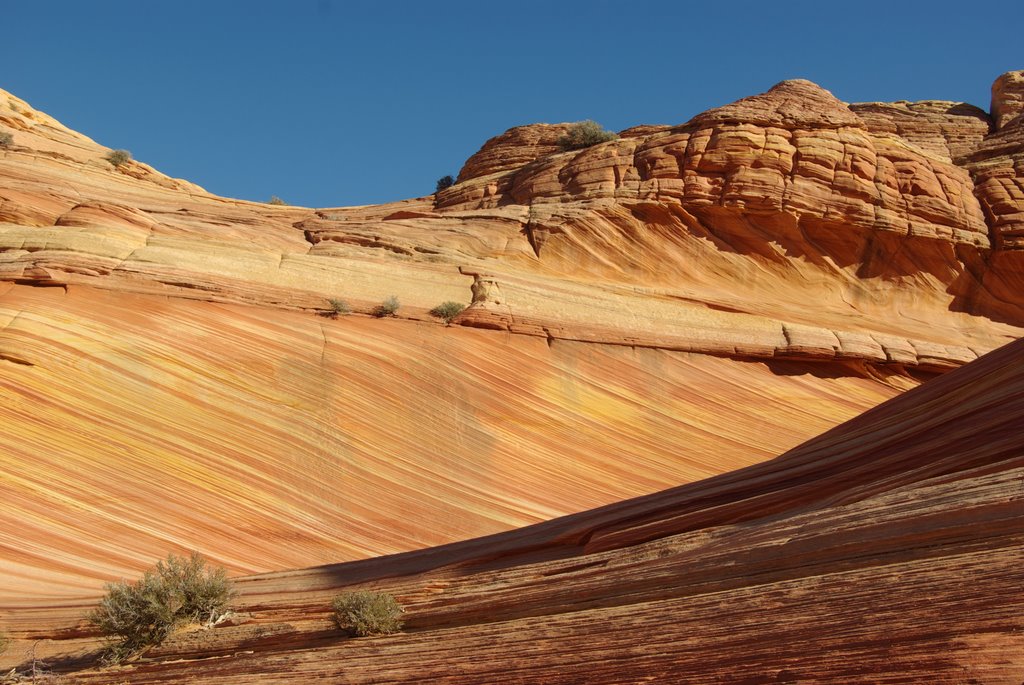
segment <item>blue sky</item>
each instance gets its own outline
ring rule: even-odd
[[[107,146],[125,149],[169,175],[186,178],[222,195],[261,201],[275,194],[294,204],[319,207],[375,203],[429,194],[440,176],[457,173],[463,161],[488,138],[518,124],[595,119],[613,131],[643,123],[681,123],[703,110],[763,91],[785,78],[810,78],[846,101],[938,99],[963,100],[988,109],[990,84],[1001,72],[1024,68],[1024,3],[877,2],[542,2],[533,0],[405,2],[168,0],[92,1],[2,0],[0,7],[6,31],[0,46],[0,86]]]

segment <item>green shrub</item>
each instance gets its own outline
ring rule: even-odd
[[[13,143],[13,136],[8,132],[0,132],[0,148],[6,148],[10,147]]]
[[[455,178],[451,175],[447,175],[442,177],[437,180],[436,185],[435,193],[439,193],[444,190],[453,186],[456,182]]]
[[[403,623],[401,616],[403,609],[392,594],[381,592],[358,591],[339,595],[333,600],[334,618],[339,628],[360,637],[395,633],[401,630]]]
[[[398,298],[395,296],[390,296],[379,305],[372,310],[372,315],[378,318],[394,316],[398,310],[400,306]]]
[[[351,313],[351,307],[346,300],[334,298],[328,298],[329,308],[327,315],[332,318],[347,315]]]
[[[459,303],[452,301],[447,301],[429,310],[430,315],[444,320],[449,325],[466,307]]]
[[[572,124],[568,132],[557,141],[562,151],[581,149],[619,138],[615,133],[605,130],[598,124],[590,119]]]
[[[288,206],[288,203],[276,195],[271,197],[268,204],[282,206]]]
[[[117,150],[113,150],[106,155],[105,159],[109,162],[116,168],[132,160],[132,156],[130,152],[126,150],[121,149]]]
[[[125,581],[107,584],[106,593],[97,609],[89,614],[88,620],[112,641],[107,657],[108,661],[119,662],[149,646],[160,644],[178,627],[191,623],[213,624],[226,613],[233,594],[231,582],[222,568],[210,569],[201,555],[194,553],[188,558],[170,555],[132,584]]]

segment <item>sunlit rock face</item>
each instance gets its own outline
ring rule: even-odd
[[[311,209],[225,199],[134,160],[116,167],[104,159],[109,151],[7,93],[0,93],[0,125],[13,139],[0,153],[0,399],[0,607],[38,597],[94,595],[104,581],[137,572],[168,552],[198,549],[236,573],[285,569],[417,549],[535,523],[761,462],[925,380],[1021,336],[1022,270],[1013,237],[1021,210],[1016,71],[997,81],[994,118],[960,103],[844,104],[810,81],[789,81],[676,126],[641,126],[585,151],[560,152],[557,143],[569,124],[521,126],[491,140],[465,164],[457,184],[438,195],[377,206]],[[448,327],[427,313],[444,300],[469,305]],[[396,318],[368,315],[390,295],[401,302]],[[354,314],[329,318],[329,298],[346,300]]]
[[[1009,251],[1024,250],[1024,115],[1024,71],[1006,72],[992,86],[992,109],[995,131],[966,157],[964,163],[974,176],[979,199],[991,226],[994,239],[999,248]]]
[[[677,488],[481,539],[390,557],[240,579],[233,619],[213,630],[185,629],[116,676],[134,683],[297,683],[336,678],[355,683],[414,683],[426,678],[467,685],[488,684],[511,678],[543,683],[726,682],[741,672],[746,682],[871,682],[956,684],[971,681],[1012,685],[1019,678],[1024,642],[1021,637],[1021,542],[1024,520],[1020,486],[1024,465],[1019,417],[1024,410],[1024,344],[1020,340],[881,405],[769,461]],[[53,602],[15,615],[16,648],[31,642],[36,654],[90,654],[100,637],[81,625],[82,604]],[[404,605],[404,632],[375,639],[345,639],[331,623],[330,598],[355,587],[391,593]],[[83,670],[71,682],[109,684],[112,671]]]

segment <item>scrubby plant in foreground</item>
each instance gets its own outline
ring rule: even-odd
[[[448,324],[465,309],[465,306],[457,302],[451,301],[447,301],[430,310],[429,315],[442,319]]]
[[[395,633],[401,630],[403,623],[401,616],[404,610],[392,594],[383,592],[357,591],[339,595],[333,600],[334,618],[338,627],[360,637]]]
[[[134,582],[123,581],[106,585],[106,593],[97,609],[90,613],[88,620],[113,642],[107,655],[110,661],[120,661],[150,646],[160,644],[178,627],[188,624],[213,625],[226,614],[233,594],[231,582],[222,568],[209,568],[201,555],[194,553],[188,558],[170,555]]]
[[[118,150],[113,150],[106,155],[106,160],[112,164],[116,168],[132,160],[132,154],[127,150],[120,149]]]
[[[10,643],[10,639],[4,632],[0,631],[0,655],[6,652],[8,648]]]
[[[597,123],[591,120],[586,120],[574,123],[566,133],[557,142],[562,151],[567,151],[581,149],[619,138],[615,133],[605,130]]]
[[[400,307],[399,299],[395,296],[390,296],[372,310],[372,315],[378,318],[394,316]]]

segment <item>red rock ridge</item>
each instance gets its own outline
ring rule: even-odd
[[[479,208],[507,203],[532,204],[608,198],[624,203],[637,202],[677,203],[690,212],[720,208],[737,215],[787,214],[803,226],[817,226],[834,233],[854,227],[935,238],[987,248],[989,234],[967,173],[949,161],[927,155],[893,137],[874,137],[862,119],[827,91],[807,81],[784,81],[766,92],[702,114],[677,129],[613,141],[579,152],[556,154],[527,165],[512,176],[450,189],[441,194],[438,207],[453,209]],[[713,230],[716,221],[708,217],[705,221]]]

